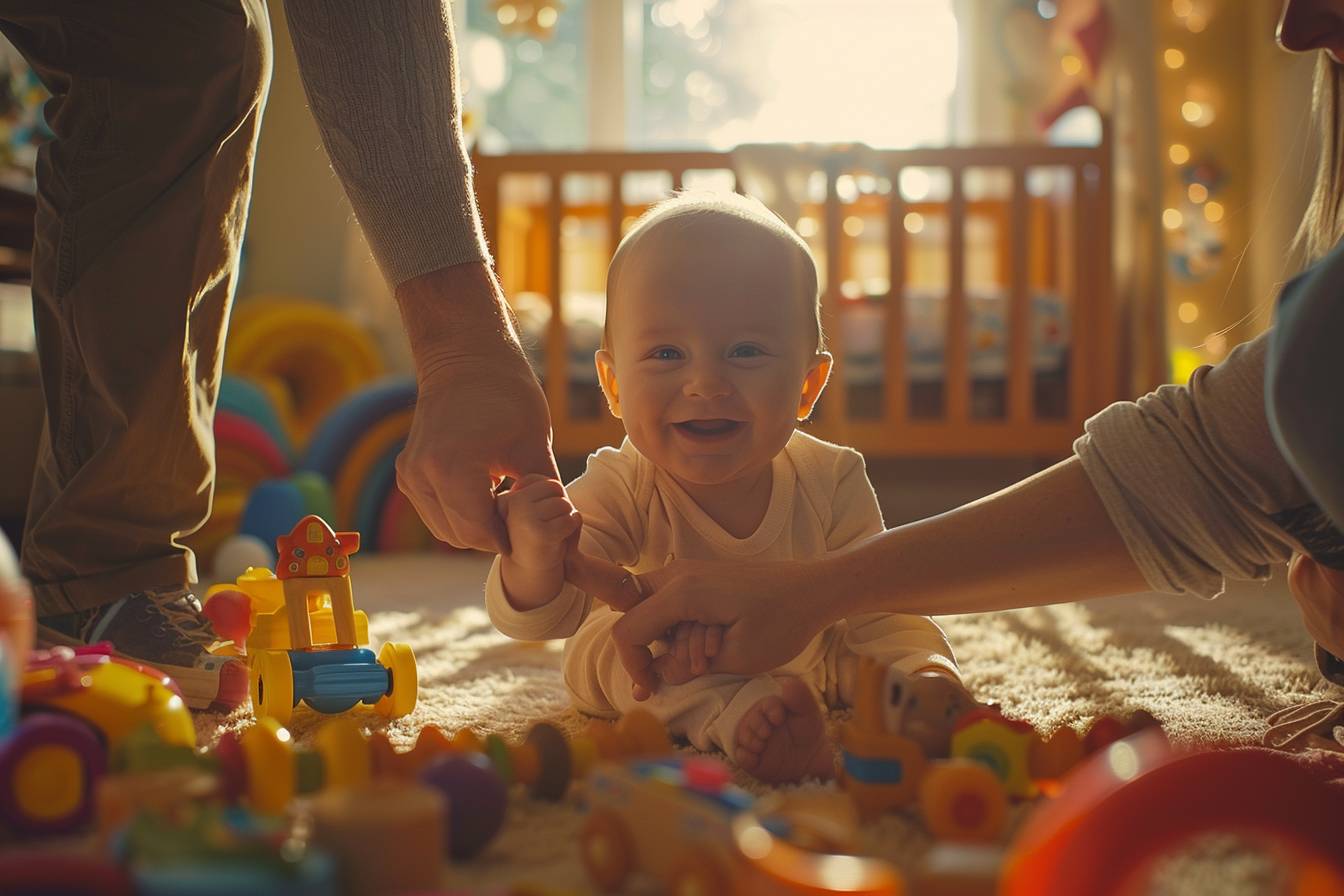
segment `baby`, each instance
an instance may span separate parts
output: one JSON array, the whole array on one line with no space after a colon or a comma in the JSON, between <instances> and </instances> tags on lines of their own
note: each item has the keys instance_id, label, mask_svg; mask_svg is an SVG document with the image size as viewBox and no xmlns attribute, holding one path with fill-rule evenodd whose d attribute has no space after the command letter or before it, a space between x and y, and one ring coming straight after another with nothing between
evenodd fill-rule
<instances>
[{"instance_id":1,"label":"baby","mask_svg":"<svg viewBox=\"0 0 1344 896\"><path fill-rule=\"evenodd\" d=\"M486 586L488 612L500 631L519 639L567 638L563 662L566 685L579 711L611 719L642 704L700 750L718 748L759 779L772 783L833 774L820 701L833 708L849 704L859 655L872 657L912 675L932 669L959 680L947 639L930 618L873 613L849 618L820 633L793 661L762 676L700 675L719 644L719 627L679 626L659 693L639 705L609 632L620 614L564 581L564 556L576 531L581 550L641 573L676 559L795 559L842 551L884 529L881 514L860 453L798 432L823 390L832 364L821 337L816 266L806 245L784 222L756 200L729 194L681 194L650 209L621 241L608 270L608 314L596 368L610 411L623 421L627 437L619 449L603 448L589 458L586 471L565 489L555 480L529 476L499 499L512 550L494 561Z\"/></svg>"}]
</instances>

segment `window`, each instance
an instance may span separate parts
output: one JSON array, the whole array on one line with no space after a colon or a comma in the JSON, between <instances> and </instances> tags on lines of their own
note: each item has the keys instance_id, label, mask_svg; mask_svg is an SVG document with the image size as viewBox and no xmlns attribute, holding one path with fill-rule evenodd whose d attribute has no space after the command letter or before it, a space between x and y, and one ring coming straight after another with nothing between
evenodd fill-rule
<instances>
[{"instance_id":1,"label":"window","mask_svg":"<svg viewBox=\"0 0 1344 896\"><path fill-rule=\"evenodd\" d=\"M951 98L957 77L958 31L949 0L566 0L548 20L550 29L519 26L520 8L532 15L539 3L469 0L462 54L468 105L486 122L477 132L484 151L584 148L593 144L595 133L623 135L623 148L726 148L747 142L864 142L884 149L948 142Z\"/></svg>"}]
</instances>

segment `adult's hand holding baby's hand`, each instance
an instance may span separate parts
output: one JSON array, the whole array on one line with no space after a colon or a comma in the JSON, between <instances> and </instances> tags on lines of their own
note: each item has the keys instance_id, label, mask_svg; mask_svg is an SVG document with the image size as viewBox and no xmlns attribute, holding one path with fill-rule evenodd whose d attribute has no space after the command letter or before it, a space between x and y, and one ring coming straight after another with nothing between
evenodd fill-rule
<instances>
[{"instance_id":1,"label":"adult's hand holding baby's hand","mask_svg":"<svg viewBox=\"0 0 1344 896\"><path fill-rule=\"evenodd\" d=\"M646 597L617 621L612 631L620 659L637 686L649 692L657 691L661 672L677 661L654 656L649 646L685 622L722 628L719 648L706 662L706 671L753 675L782 665L800 653L814 635L830 622L826 599L809 583L820 580L806 564L786 561L741 562L676 560L663 568L640 575L639 580Z\"/></svg>"},{"instance_id":2,"label":"adult's hand holding baby's hand","mask_svg":"<svg viewBox=\"0 0 1344 896\"><path fill-rule=\"evenodd\" d=\"M647 645L631 645L616 641L619 656L634 680L633 693L637 700L647 699L660 683L681 684L709 671L709 664L719 651L725 630L722 626L685 622L671 626L654 640L665 642L667 651L654 659ZM637 576L620 566L604 559L585 554L574 547L567 558L566 577L569 582L615 609L625 612L638 605L646 596L650 577L659 573Z\"/></svg>"},{"instance_id":3,"label":"adult's hand holding baby's hand","mask_svg":"<svg viewBox=\"0 0 1344 896\"><path fill-rule=\"evenodd\" d=\"M607 604L614 609L623 612L638 604L646 596L640 579L625 568L608 560L584 553L578 549L576 537L569 544L570 549L566 556L566 568L565 573L567 581L586 593Z\"/></svg>"},{"instance_id":4,"label":"adult's hand holding baby's hand","mask_svg":"<svg viewBox=\"0 0 1344 896\"><path fill-rule=\"evenodd\" d=\"M550 446L550 420L545 397L522 352L497 283L483 263L471 263L441 269L399 285L397 295L415 361L419 391L409 438L396 464L398 484L436 538L457 546L507 554L509 545L505 525L496 508L494 489L504 477L520 479L531 473L559 479Z\"/></svg>"},{"instance_id":5,"label":"adult's hand holding baby's hand","mask_svg":"<svg viewBox=\"0 0 1344 896\"><path fill-rule=\"evenodd\" d=\"M722 626L688 622L684 622L676 625L662 640L667 648L666 652L654 658L651 669L658 683L671 685L682 684L708 672L710 663L720 650L725 630ZM635 700L647 700L651 695L651 690L636 682L632 689Z\"/></svg>"},{"instance_id":6,"label":"adult's hand holding baby's hand","mask_svg":"<svg viewBox=\"0 0 1344 896\"><path fill-rule=\"evenodd\" d=\"M510 545L508 556L512 563L526 569L563 569L570 542L581 526L581 517L570 502L561 481L539 474L530 474L517 481L510 490L498 498L498 510L505 523Z\"/></svg>"}]
</instances>

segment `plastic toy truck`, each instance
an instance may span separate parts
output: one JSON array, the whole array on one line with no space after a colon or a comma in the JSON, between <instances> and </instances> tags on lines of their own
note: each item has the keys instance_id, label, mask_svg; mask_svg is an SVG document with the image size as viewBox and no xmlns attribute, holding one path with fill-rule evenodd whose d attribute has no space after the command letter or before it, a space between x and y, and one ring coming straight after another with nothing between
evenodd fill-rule
<instances>
[{"instance_id":1,"label":"plastic toy truck","mask_svg":"<svg viewBox=\"0 0 1344 896\"><path fill-rule=\"evenodd\" d=\"M358 532L335 532L317 515L307 515L288 534L277 539L277 572L252 568L239 577L235 586L213 587L206 596L205 613L213 619L243 615L242 632L230 633L236 642L227 650L247 656L254 713L286 725L299 701L326 714L344 712L361 703L370 704L389 717L405 716L416 707L417 677L413 652L407 644L385 643L376 655L368 647L368 616L354 608L349 557L359 549Z\"/></svg>"},{"instance_id":2,"label":"plastic toy truck","mask_svg":"<svg viewBox=\"0 0 1344 896\"><path fill-rule=\"evenodd\" d=\"M195 748L195 733L191 716L173 682L160 671L112 655L110 645L32 652L21 679L19 698L24 713L7 732L2 721L13 712L0 712L0 825L23 835L68 833L84 826L93 816L95 785L108 766L110 754L147 723L164 743ZM11 701L9 689L0 684L0 701Z\"/></svg>"},{"instance_id":3,"label":"plastic toy truck","mask_svg":"<svg viewBox=\"0 0 1344 896\"><path fill-rule=\"evenodd\" d=\"M593 883L604 892L620 891L629 876L639 870L656 876L672 894L819 894L842 893L899 896L904 892L901 878L891 866L879 860L813 852L790 843L793 825L785 814L761 822L754 816L752 797L730 783L730 773L724 764L710 758L679 755L660 759L596 765L590 774L586 799L587 817L581 835L582 859Z\"/></svg>"}]
</instances>

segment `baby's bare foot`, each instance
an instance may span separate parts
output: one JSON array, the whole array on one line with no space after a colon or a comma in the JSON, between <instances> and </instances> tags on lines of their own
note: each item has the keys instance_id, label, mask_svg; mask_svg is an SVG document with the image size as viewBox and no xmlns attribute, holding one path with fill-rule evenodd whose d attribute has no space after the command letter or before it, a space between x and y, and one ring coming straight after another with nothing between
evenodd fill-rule
<instances>
[{"instance_id":1,"label":"baby's bare foot","mask_svg":"<svg viewBox=\"0 0 1344 896\"><path fill-rule=\"evenodd\" d=\"M825 734L825 724L820 707L806 684L798 678L784 677L779 679L782 693L763 698L751 707L740 721L736 733L736 762L761 781L771 784L796 781L809 776L830 778L834 775L832 750Z\"/></svg>"}]
</instances>

